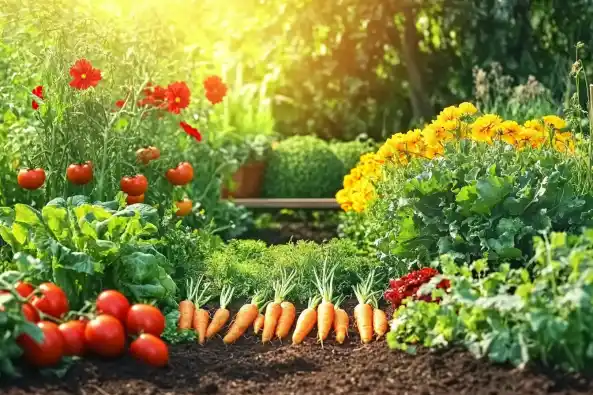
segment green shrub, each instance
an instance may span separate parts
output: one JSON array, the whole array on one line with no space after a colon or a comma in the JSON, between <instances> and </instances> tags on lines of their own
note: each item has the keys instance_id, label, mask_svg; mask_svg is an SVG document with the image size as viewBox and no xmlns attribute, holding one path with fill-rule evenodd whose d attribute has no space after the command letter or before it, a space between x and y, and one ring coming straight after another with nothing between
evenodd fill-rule
<instances>
[{"instance_id":1,"label":"green shrub","mask_svg":"<svg viewBox=\"0 0 593 395\"><path fill-rule=\"evenodd\" d=\"M458 262L466 262L485 257L492 263L509 261L523 264L533 254L532 237L546 231L579 231L580 227L593 225L593 197L577 192L573 178L577 164L573 157L545 150L528 150L520 152L498 144L491 146L463 141L458 149L449 148L443 157L430 161L418 160L403 168L393 169L379 187L378 194L384 198L376 200L369 214L370 221L381 224L387 228L381 238L377 240L384 261L404 274L413 266L421 266L442 254L451 254Z\"/></svg>"},{"instance_id":2,"label":"green shrub","mask_svg":"<svg viewBox=\"0 0 593 395\"><path fill-rule=\"evenodd\" d=\"M410 301L395 312L392 327L388 340L391 347L413 352L416 347L412 343L429 347L442 347L454 344L462 344L478 357L486 356L494 362L503 363L509 362L519 367L533 361L568 370L582 370L593 363L593 279L593 230L586 230L581 237L558 233L536 238L531 272L524 268L513 269L507 264L500 265L497 270L489 271L486 259L476 261L468 268L467 264L458 265L449 257L443 256L437 264L452 286L447 293L442 290L434 290L433 296L442 298L440 304L420 301ZM428 293L434 284L425 286Z\"/></svg>"},{"instance_id":3,"label":"green shrub","mask_svg":"<svg viewBox=\"0 0 593 395\"><path fill-rule=\"evenodd\" d=\"M309 136L295 136L280 142L272 153L267 165L264 182L264 196L280 198L322 198L333 197L341 187L342 179L345 174L343 164L333 152L328 143L315 137Z\"/></svg>"},{"instance_id":4,"label":"green shrub","mask_svg":"<svg viewBox=\"0 0 593 395\"><path fill-rule=\"evenodd\" d=\"M364 141L354 140L356 141L340 142L333 142L330 144L330 148L342 163L346 174L357 165L361 155L374 151L377 147L372 141Z\"/></svg>"}]
</instances>

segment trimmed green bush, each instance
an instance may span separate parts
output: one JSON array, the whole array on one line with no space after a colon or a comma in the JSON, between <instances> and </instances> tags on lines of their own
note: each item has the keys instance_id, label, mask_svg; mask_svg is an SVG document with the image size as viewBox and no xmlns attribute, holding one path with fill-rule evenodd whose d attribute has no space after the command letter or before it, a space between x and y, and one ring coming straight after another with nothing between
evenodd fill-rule
<instances>
[{"instance_id":1,"label":"trimmed green bush","mask_svg":"<svg viewBox=\"0 0 593 395\"><path fill-rule=\"evenodd\" d=\"M272 153L267 165L264 182L264 196L274 198L324 198L333 197L341 187L343 177L345 173L344 166L340 160L334 153L327 142L312 136L295 136L282 141Z\"/></svg>"}]
</instances>

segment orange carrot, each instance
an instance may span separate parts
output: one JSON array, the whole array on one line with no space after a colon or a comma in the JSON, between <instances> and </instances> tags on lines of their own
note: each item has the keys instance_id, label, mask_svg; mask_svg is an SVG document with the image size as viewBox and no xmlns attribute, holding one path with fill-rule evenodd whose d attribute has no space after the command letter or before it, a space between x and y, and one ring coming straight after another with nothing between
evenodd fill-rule
<instances>
[{"instance_id":1,"label":"orange carrot","mask_svg":"<svg viewBox=\"0 0 593 395\"><path fill-rule=\"evenodd\" d=\"M362 283L355 286L354 291L358 301L358 305L354 308L354 317L361 339L362 343L368 343L372 341L373 335L373 308L370 303L374 297L374 293L372 291L374 276L374 271L371 271L367 279L362 281Z\"/></svg>"},{"instance_id":2,"label":"orange carrot","mask_svg":"<svg viewBox=\"0 0 593 395\"><path fill-rule=\"evenodd\" d=\"M314 296L316 297L309 298L308 307L304 310L300 314L296 324L295 330L292 336L292 344L300 344L309 333L311 332L315 325L317 320L317 313L316 308L321 299L322 298L318 296Z\"/></svg>"},{"instance_id":3,"label":"orange carrot","mask_svg":"<svg viewBox=\"0 0 593 395\"><path fill-rule=\"evenodd\" d=\"M317 314L318 338L321 343L326 340L333 325L334 317L335 316L334 307L332 300L333 292L333 280L335 271L338 266L334 265L331 269L327 270L327 257L323 265L321 276L321 279L316 270L314 272L317 287L320 293L321 301L317 309Z\"/></svg>"},{"instance_id":4,"label":"orange carrot","mask_svg":"<svg viewBox=\"0 0 593 395\"><path fill-rule=\"evenodd\" d=\"M384 336L388 329L388 322L386 314L384 311L378 308L374 308L373 313L373 324L375 333L377 336L377 340Z\"/></svg>"},{"instance_id":5,"label":"orange carrot","mask_svg":"<svg viewBox=\"0 0 593 395\"><path fill-rule=\"evenodd\" d=\"M265 317L264 314L259 313L259 314L255 321L253 326L254 328L254 332L256 335L263 329Z\"/></svg>"},{"instance_id":6,"label":"orange carrot","mask_svg":"<svg viewBox=\"0 0 593 395\"><path fill-rule=\"evenodd\" d=\"M223 287L220 297L220 306L214 315L211 322L207 328L206 332L206 336L209 340L211 338L219 332L230 318L230 312L227 307L232 298L234 292L234 288L228 287Z\"/></svg>"},{"instance_id":7,"label":"orange carrot","mask_svg":"<svg viewBox=\"0 0 593 395\"><path fill-rule=\"evenodd\" d=\"M178 329L191 329L193 321L195 307L192 301L194 297L195 289L194 282L192 278L186 282L186 300L184 300L179 303L179 312L180 314L178 322Z\"/></svg>"},{"instance_id":8,"label":"orange carrot","mask_svg":"<svg viewBox=\"0 0 593 395\"><path fill-rule=\"evenodd\" d=\"M198 340L200 345L204 344L206 337L206 333L210 318L209 313L210 312L200 307L205 303L211 298L211 294L206 294L210 286L210 283L206 283L203 288L199 296L197 296L203 279L203 275L198 281L195 290L195 295L194 303L195 309L193 323L193 327L198 335Z\"/></svg>"},{"instance_id":9,"label":"orange carrot","mask_svg":"<svg viewBox=\"0 0 593 395\"><path fill-rule=\"evenodd\" d=\"M281 340L287 337L294 322L296 318L296 308L292 303L288 301L281 302L282 313L279 319L278 324L276 330L276 337Z\"/></svg>"},{"instance_id":10,"label":"orange carrot","mask_svg":"<svg viewBox=\"0 0 593 395\"><path fill-rule=\"evenodd\" d=\"M283 269L282 271L281 280L275 281L273 285L274 293L274 300L269 303L266 308L262 337L262 342L265 343L271 341L275 332L277 326L283 312L281 304L283 300L293 289L295 285L293 281L297 271L293 271L289 277ZM290 325L287 329L281 328L287 332L290 330Z\"/></svg>"},{"instance_id":11,"label":"orange carrot","mask_svg":"<svg viewBox=\"0 0 593 395\"><path fill-rule=\"evenodd\" d=\"M258 316L259 312L259 306L263 301L265 297L265 293L258 293L252 298L251 303L246 304L241 307L223 340L224 344L231 344L238 340L245 332L249 326L251 326Z\"/></svg>"},{"instance_id":12,"label":"orange carrot","mask_svg":"<svg viewBox=\"0 0 593 395\"><path fill-rule=\"evenodd\" d=\"M336 342L339 344L343 344L348 332L349 322L349 317L346 311L339 307L340 301L337 301L334 307L335 311L334 327L333 325L336 338Z\"/></svg>"}]
</instances>

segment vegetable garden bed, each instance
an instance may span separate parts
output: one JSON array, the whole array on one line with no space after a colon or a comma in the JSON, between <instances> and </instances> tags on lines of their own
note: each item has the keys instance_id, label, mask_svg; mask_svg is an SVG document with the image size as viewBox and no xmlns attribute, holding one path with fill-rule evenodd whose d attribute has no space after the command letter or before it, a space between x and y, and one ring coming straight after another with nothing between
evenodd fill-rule
<instances>
[{"instance_id":1,"label":"vegetable garden bed","mask_svg":"<svg viewBox=\"0 0 593 395\"><path fill-rule=\"evenodd\" d=\"M329 342L323 348L311 338L301 345L295 346L275 344L263 346L260 339L251 337L227 347L219 339L201 347L196 344L175 345L170 347L170 365L163 369L152 369L128 356L122 359L107 361L85 359L75 365L63 379L52 379L37 375L27 375L24 380L0 388L1 393L7 395L51 394L119 395L130 394L295 394L385 394L589 394L593 392L593 382L587 378L555 374L532 370L523 371L478 360L465 351L451 350L440 352L421 351L414 356L401 352L389 351L384 341L362 346L354 334L342 347Z\"/></svg>"}]
</instances>

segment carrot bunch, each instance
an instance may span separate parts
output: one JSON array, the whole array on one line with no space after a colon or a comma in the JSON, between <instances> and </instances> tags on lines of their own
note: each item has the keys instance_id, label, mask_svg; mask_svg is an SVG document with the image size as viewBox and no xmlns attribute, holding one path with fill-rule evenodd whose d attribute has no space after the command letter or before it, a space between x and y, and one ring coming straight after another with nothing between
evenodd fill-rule
<instances>
[{"instance_id":1,"label":"carrot bunch","mask_svg":"<svg viewBox=\"0 0 593 395\"><path fill-rule=\"evenodd\" d=\"M353 287L358 303L354 310L354 317L361 339L362 343L368 343L372 341L374 332L380 337L385 334L387 325L387 320L384 312L373 306L377 304L375 297L377 293L372 291L374 284L374 271L371 271L365 280Z\"/></svg>"},{"instance_id":2,"label":"carrot bunch","mask_svg":"<svg viewBox=\"0 0 593 395\"><path fill-rule=\"evenodd\" d=\"M230 312L227 307L231 300L234 292L234 288L225 286L222 290L220 296L220 305L218 309L213 316L211 321L206 330L206 338L210 339L216 335L224 326L230 317Z\"/></svg>"},{"instance_id":3,"label":"carrot bunch","mask_svg":"<svg viewBox=\"0 0 593 395\"><path fill-rule=\"evenodd\" d=\"M293 282L297 271L293 271L289 276L286 271L282 270L281 279L274 282L272 287L274 291L274 299L267 305L264 317L264 321L262 335L262 342L265 343L271 341L275 333L281 339L287 336L294 322L296 315L296 308L292 303L284 300L287 295L291 292L295 285Z\"/></svg>"},{"instance_id":4,"label":"carrot bunch","mask_svg":"<svg viewBox=\"0 0 593 395\"><path fill-rule=\"evenodd\" d=\"M334 275L338 265L335 265L329 269L327 268L327 259L325 259L320 276L315 269L314 274L315 282L321 297L321 302L317 309L317 313L318 339L322 345L327 338L331 330L334 323L335 313L335 308L332 301L333 295L333 285Z\"/></svg>"},{"instance_id":5,"label":"carrot bunch","mask_svg":"<svg viewBox=\"0 0 593 395\"><path fill-rule=\"evenodd\" d=\"M231 344L238 340L254 322L258 318L260 305L264 302L266 296L265 292L260 291L254 295L250 303L245 304L241 307L223 340L224 344Z\"/></svg>"},{"instance_id":6,"label":"carrot bunch","mask_svg":"<svg viewBox=\"0 0 593 395\"><path fill-rule=\"evenodd\" d=\"M309 299L307 308L301 312L297 321L295 329L292 336L292 342L294 345L302 343L304 339L313 329L317 321L317 312L316 308L321 300L321 296L310 297Z\"/></svg>"}]
</instances>

